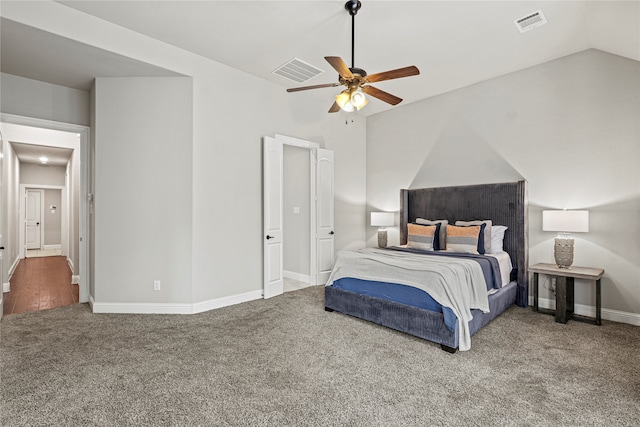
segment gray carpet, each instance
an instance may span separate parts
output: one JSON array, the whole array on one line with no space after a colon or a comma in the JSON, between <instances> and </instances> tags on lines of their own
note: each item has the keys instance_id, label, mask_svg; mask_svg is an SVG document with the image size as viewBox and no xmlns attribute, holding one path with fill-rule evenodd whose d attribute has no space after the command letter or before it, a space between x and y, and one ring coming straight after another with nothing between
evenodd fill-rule
<instances>
[{"instance_id":1,"label":"gray carpet","mask_svg":"<svg viewBox=\"0 0 640 427\"><path fill-rule=\"evenodd\" d=\"M552 317L513 306L472 338L472 351L448 354L434 344L337 313L323 311L323 287L312 287L268 300L256 301L196 315L92 315L85 304L46 311L6 316L0 324L1 425L6 426L108 426L129 425L152 426L177 425L266 426L295 425L358 426L497 425L638 426L640 418L640 327L604 321L601 327L575 322L557 325Z\"/></svg>"}]
</instances>

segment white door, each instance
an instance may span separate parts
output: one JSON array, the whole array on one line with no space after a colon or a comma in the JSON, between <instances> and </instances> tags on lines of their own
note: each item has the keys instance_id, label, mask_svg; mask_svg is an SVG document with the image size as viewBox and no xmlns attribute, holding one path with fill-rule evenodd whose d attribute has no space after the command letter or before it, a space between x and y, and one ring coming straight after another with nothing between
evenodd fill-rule
<instances>
[{"instance_id":1,"label":"white door","mask_svg":"<svg viewBox=\"0 0 640 427\"><path fill-rule=\"evenodd\" d=\"M41 231L42 227L41 220L42 192L41 190L27 190L26 193L25 216L26 229L25 238L26 249L41 249Z\"/></svg>"},{"instance_id":2,"label":"white door","mask_svg":"<svg viewBox=\"0 0 640 427\"><path fill-rule=\"evenodd\" d=\"M316 242L317 246L318 270L318 284L325 284L329 277L333 266L334 256L334 237L335 233L334 226L334 170L333 151L324 149L317 149L317 166L316 170L317 176L317 238Z\"/></svg>"},{"instance_id":3,"label":"white door","mask_svg":"<svg viewBox=\"0 0 640 427\"><path fill-rule=\"evenodd\" d=\"M264 211L263 218L264 223L263 230L263 242L264 266L263 293L265 299L283 294L284 287L283 272L283 143L273 138L265 137L263 149L263 207Z\"/></svg>"}]
</instances>

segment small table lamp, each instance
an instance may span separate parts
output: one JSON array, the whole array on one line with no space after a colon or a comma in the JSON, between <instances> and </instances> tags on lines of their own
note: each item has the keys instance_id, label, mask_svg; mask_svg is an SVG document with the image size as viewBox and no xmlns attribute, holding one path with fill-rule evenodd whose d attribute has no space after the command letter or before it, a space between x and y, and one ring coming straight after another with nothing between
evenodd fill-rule
<instances>
[{"instance_id":1,"label":"small table lamp","mask_svg":"<svg viewBox=\"0 0 640 427\"><path fill-rule=\"evenodd\" d=\"M554 254L556 265L560 268L568 268L573 264L574 241L569 233L574 232L589 232L589 211L577 211L557 210L555 211L543 211L543 216L542 221L543 227L543 231L554 231L558 232L554 246Z\"/></svg>"},{"instance_id":2,"label":"small table lamp","mask_svg":"<svg viewBox=\"0 0 640 427\"><path fill-rule=\"evenodd\" d=\"M371 212L371 226L375 226L380 227L378 231L378 248L385 248L387 245L387 231L384 227L394 225L394 213L390 212Z\"/></svg>"}]
</instances>

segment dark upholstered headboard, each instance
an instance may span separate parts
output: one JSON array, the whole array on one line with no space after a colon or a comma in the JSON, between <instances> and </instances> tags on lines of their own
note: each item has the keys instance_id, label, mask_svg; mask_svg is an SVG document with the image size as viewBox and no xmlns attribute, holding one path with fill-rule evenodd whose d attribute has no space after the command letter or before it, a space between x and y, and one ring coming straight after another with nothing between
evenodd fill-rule
<instances>
[{"instance_id":1,"label":"dark upholstered headboard","mask_svg":"<svg viewBox=\"0 0 640 427\"><path fill-rule=\"evenodd\" d=\"M507 183L418 189L400 190L400 244L407 244L407 223L415 222L416 218L435 219L447 219L451 225L457 220L480 220L491 219L494 225L503 225L508 227L504 240L504 248L510 255L516 271L518 290L516 303L520 306L528 306L528 221L527 216L528 206L526 181Z\"/></svg>"}]
</instances>

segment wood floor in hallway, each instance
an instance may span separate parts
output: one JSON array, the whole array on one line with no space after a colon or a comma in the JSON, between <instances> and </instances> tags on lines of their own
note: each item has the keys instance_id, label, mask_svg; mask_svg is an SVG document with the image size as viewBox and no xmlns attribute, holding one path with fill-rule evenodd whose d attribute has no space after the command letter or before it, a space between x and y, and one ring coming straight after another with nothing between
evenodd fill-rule
<instances>
[{"instance_id":1,"label":"wood floor in hallway","mask_svg":"<svg viewBox=\"0 0 640 427\"><path fill-rule=\"evenodd\" d=\"M4 315L55 308L78 303L79 299L79 286L71 283L71 272L65 256L50 256L50 257L26 258L20 261L10 280L10 292L4 294L3 309Z\"/></svg>"}]
</instances>

